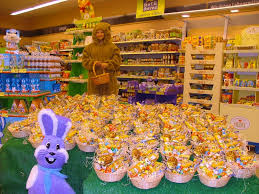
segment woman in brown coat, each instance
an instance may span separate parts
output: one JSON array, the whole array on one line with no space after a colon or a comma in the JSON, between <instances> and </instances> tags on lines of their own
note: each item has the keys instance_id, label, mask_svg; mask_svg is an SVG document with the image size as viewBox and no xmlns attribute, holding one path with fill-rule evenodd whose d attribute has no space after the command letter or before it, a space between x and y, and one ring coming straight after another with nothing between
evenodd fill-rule
<instances>
[{"instance_id":1,"label":"woman in brown coat","mask_svg":"<svg viewBox=\"0 0 259 194\"><path fill-rule=\"evenodd\" d=\"M118 94L117 73L119 72L121 61L120 51L118 47L111 42L111 33L110 24L106 23L100 23L94 28L92 37L94 42L85 47L83 54L83 66L89 71L88 88L88 93L89 95L93 94L98 95L105 95ZM93 71L93 66L95 62L96 66L96 74L102 74L103 70L110 74L110 83L96 86L90 78L94 76Z\"/></svg>"}]
</instances>

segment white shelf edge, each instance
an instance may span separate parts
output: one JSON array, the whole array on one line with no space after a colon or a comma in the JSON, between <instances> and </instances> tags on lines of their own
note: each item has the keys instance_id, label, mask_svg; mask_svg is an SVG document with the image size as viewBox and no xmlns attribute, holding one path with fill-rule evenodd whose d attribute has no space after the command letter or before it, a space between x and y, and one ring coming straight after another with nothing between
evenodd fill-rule
<instances>
[{"instance_id":1,"label":"white shelf edge","mask_svg":"<svg viewBox=\"0 0 259 194\"><path fill-rule=\"evenodd\" d=\"M146 42L150 42L165 41L172 41L176 40L177 41L181 41L181 39L179 38L166 38L164 39L148 39L138 40L124 41L112 42L115 44L124 44L131 43Z\"/></svg>"},{"instance_id":2,"label":"white shelf edge","mask_svg":"<svg viewBox=\"0 0 259 194\"><path fill-rule=\"evenodd\" d=\"M94 30L92 29L81 29L81 30L67 31L63 33L69 35L84 33L85 32L91 32Z\"/></svg>"},{"instance_id":3,"label":"white shelf edge","mask_svg":"<svg viewBox=\"0 0 259 194\"><path fill-rule=\"evenodd\" d=\"M142 64L144 65L138 64L131 64L127 65L119 65L122 67L175 67L179 65L165 65L161 64L153 65L146 65Z\"/></svg>"},{"instance_id":4,"label":"white shelf edge","mask_svg":"<svg viewBox=\"0 0 259 194\"><path fill-rule=\"evenodd\" d=\"M124 79L151 79L166 80L170 80L168 81L173 80L175 79L173 78L161 78L149 76L117 76L117 78Z\"/></svg>"},{"instance_id":5,"label":"white shelf edge","mask_svg":"<svg viewBox=\"0 0 259 194\"><path fill-rule=\"evenodd\" d=\"M232 68L223 68L222 71L225 72L259 72L259 69L246 69Z\"/></svg>"},{"instance_id":6,"label":"white shelf edge","mask_svg":"<svg viewBox=\"0 0 259 194\"><path fill-rule=\"evenodd\" d=\"M250 50L224 50L224 53L227 54L236 54L234 53L238 54L241 53L239 54L244 53L258 53L259 55L259 49L252 49Z\"/></svg>"},{"instance_id":7,"label":"white shelf edge","mask_svg":"<svg viewBox=\"0 0 259 194\"><path fill-rule=\"evenodd\" d=\"M179 52L177 51L162 51L160 52L122 52L119 54L124 55L136 55L141 54L145 55L146 53L146 55L153 54L179 54Z\"/></svg>"},{"instance_id":8,"label":"white shelf edge","mask_svg":"<svg viewBox=\"0 0 259 194\"><path fill-rule=\"evenodd\" d=\"M259 92L259 88L245 87L230 86L226 87L228 86L222 86L222 89L229 90L233 90L246 91L250 91Z\"/></svg>"}]
</instances>

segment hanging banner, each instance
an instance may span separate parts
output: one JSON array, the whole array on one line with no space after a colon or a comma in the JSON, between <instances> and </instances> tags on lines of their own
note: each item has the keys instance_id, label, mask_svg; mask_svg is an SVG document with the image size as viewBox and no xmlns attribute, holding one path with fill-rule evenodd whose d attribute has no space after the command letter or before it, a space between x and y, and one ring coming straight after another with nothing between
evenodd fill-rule
<instances>
[{"instance_id":1,"label":"hanging banner","mask_svg":"<svg viewBox=\"0 0 259 194\"><path fill-rule=\"evenodd\" d=\"M141 18L157 16L162 15L164 14L165 6L165 0L138 0L137 3L137 7L136 18Z\"/></svg>"}]
</instances>

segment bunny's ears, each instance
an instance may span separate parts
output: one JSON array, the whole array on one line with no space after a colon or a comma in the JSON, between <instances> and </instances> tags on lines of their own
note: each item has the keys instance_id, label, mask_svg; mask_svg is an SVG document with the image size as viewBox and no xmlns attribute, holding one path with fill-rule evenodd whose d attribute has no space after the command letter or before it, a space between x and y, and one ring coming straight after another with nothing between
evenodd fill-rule
<instances>
[{"instance_id":1,"label":"bunny's ears","mask_svg":"<svg viewBox=\"0 0 259 194\"><path fill-rule=\"evenodd\" d=\"M72 125L71 120L65 117L60 116L55 114L51 109L44 109L40 111L38 115L38 121L41 129L44 136L56 136L56 137L64 139L65 137Z\"/></svg>"}]
</instances>

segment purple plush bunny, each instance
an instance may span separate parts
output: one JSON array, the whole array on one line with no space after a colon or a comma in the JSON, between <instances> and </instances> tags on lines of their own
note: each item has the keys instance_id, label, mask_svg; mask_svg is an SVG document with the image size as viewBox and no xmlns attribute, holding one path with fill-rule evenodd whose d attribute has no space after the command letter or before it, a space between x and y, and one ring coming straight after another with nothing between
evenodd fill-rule
<instances>
[{"instance_id":1,"label":"purple plush bunny","mask_svg":"<svg viewBox=\"0 0 259 194\"><path fill-rule=\"evenodd\" d=\"M69 156L66 150L65 151L64 139L67 133L72 125L70 119L55 114L52 110L48 109L44 109L39 112L38 117L38 121L40 125L42 132L45 137L42 143L35 151L34 155L38 163L38 164L33 167L31 171L28 179L26 185L29 194L71 194L75 193L68 183L65 180L67 177L59 172L64 164L67 163Z\"/></svg>"}]
</instances>

